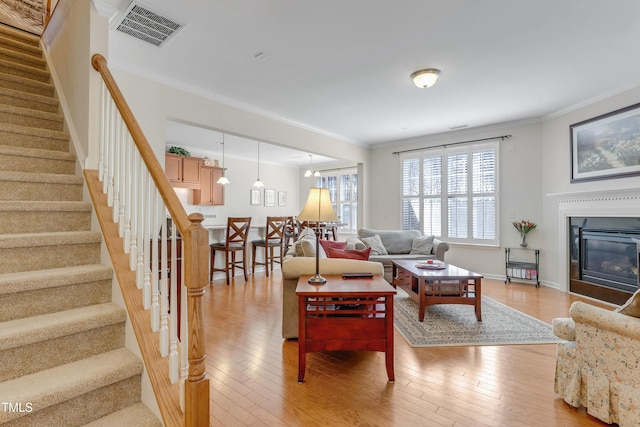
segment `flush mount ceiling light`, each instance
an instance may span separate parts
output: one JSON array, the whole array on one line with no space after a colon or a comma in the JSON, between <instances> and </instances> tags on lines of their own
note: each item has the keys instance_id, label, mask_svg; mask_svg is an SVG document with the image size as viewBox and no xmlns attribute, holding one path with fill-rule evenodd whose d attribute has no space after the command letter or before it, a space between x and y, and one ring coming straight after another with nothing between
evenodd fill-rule
<instances>
[{"instance_id":1,"label":"flush mount ceiling light","mask_svg":"<svg viewBox=\"0 0 640 427\"><path fill-rule=\"evenodd\" d=\"M416 71L411 74L411 78L416 86L420 88L429 88L435 84L441 72L437 69L433 68L427 68Z\"/></svg>"}]
</instances>

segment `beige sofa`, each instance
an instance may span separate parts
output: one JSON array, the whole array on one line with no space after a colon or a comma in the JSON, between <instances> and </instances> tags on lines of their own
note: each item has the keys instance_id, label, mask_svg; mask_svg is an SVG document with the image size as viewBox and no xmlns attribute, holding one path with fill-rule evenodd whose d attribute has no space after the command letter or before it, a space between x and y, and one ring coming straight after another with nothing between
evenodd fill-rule
<instances>
[{"instance_id":1,"label":"beige sofa","mask_svg":"<svg viewBox=\"0 0 640 427\"><path fill-rule=\"evenodd\" d=\"M282 290L283 294L282 301L282 336L286 339L298 338L298 300L295 292L299 276L304 275L311 275L315 274L315 257L295 257L295 250L290 250L284 258L282 266L282 275L283 283ZM323 276L348 272L363 272L372 273L376 275L382 276L383 272L383 268L381 264L377 262L364 261L336 258L321 258L319 261L319 271Z\"/></svg>"},{"instance_id":2,"label":"beige sofa","mask_svg":"<svg viewBox=\"0 0 640 427\"><path fill-rule=\"evenodd\" d=\"M373 247L368 261L374 261L382 263L384 267L384 277L390 284L392 281L392 259L402 259L417 260L436 259L444 262L445 254L449 249L449 244L431 236L426 236L417 230L378 230L362 228L358 229L358 238L347 238L347 241L357 249L364 249L367 247ZM379 240L383 247L382 250L376 250L375 245L375 236L379 236Z\"/></svg>"},{"instance_id":3,"label":"beige sofa","mask_svg":"<svg viewBox=\"0 0 640 427\"><path fill-rule=\"evenodd\" d=\"M640 319L639 298L636 296L615 312L600 308L581 302L574 302L570 309L570 318L553 319L553 330L555 335L565 340L558 344L554 390L565 402L574 407L584 406L589 414L607 423L617 423L622 427L640 425Z\"/></svg>"}]
</instances>

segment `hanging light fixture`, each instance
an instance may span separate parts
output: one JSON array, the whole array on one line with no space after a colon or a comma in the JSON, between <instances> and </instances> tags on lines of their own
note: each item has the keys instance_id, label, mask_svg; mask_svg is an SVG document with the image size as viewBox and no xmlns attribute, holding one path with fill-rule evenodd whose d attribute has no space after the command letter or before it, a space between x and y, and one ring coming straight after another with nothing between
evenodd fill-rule
<instances>
[{"instance_id":1,"label":"hanging light fixture","mask_svg":"<svg viewBox=\"0 0 640 427\"><path fill-rule=\"evenodd\" d=\"M312 177L312 176L316 177L320 177L321 176L319 171L318 170L314 171L313 169L312 162L312 155L309 155L310 161L310 165L309 169L305 172L304 177Z\"/></svg>"},{"instance_id":2,"label":"hanging light fixture","mask_svg":"<svg viewBox=\"0 0 640 427\"><path fill-rule=\"evenodd\" d=\"M310 165L309 169L305 172L304 177L311 177L313 175L312 166L312 155L309 155L310 161Z\"/></svg>"},{"instance_id":3,"label":"hanging light fixture","mask_svg":"<svg viewBox=\"0 0 640 427\"><path fill-rule=\"evenodd\" d=\"M420 88L429 88L435 84L441 72L437 69L433 68L427 68L416 71L411 74L411 78L416 86Z\"/></svg>"},{"instance_id":4,"label":"hanging light fixture","mask_svg":"<svg viewBox=\"0 0 640 427\"><path fill-rule=\"evenodd\" d=\"M264 187L264 183L261 181L259 176L260 174L260 143L258 140L258 177L256 181L254 182L253 187L258 188Z\"/></svg>"},{"instance_id":5,"label":"hanging light fixture","mask_svg":"<svg viewBox=\"0 0 640 427\"><path fill-rule=\"evenodd\" d=\"M222 134L222 143L218 143L222 145L223 162L222 163L222 175L217 181L218 184L225 185L230 184L230 183L229 179L225 176L226 167L225 169L225 149L224 134Z\"/></svg>"}]
</instances>

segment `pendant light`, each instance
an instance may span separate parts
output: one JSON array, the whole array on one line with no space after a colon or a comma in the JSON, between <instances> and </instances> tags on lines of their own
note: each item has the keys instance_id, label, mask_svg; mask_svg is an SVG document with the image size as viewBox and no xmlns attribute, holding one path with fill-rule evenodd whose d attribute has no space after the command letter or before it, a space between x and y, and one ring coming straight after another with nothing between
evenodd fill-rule
<instances>
[{"instance_id":1,"label":"pendant light","mask_svg":"<svg viewBox=\"0 0 640 427\"><path fill-rule=\"evenodd\" d=\"M306 177L307 178L312 176L313 175L312 166L312 155L309 155L310 161L310 165L309 169L305 172L304 177Z\"/></svg>"},{"instance_id":2,"label":"pendant light","mask_svg":"<svg viewBox=\"0 0 640 427\"><path fill-rule=\"evenodd\" d=\"M217 180L217 184L225 185L230 184L230 183L229 179L225 176L226 167L225 169L225 147L224 134L222 134L222 143L218 143L222 145L223 162L222 163L222 176Z\"/></svg>"},{"instance_id":3,"label":"pendant light","mask_svg":"<svg viewBox=\"0 0 640 427\"><path fill-rule=\"evenodd\" d=\"M312 160L312 155L309 155L310 161L310 165L309 169L305 172L304 177L310 177L314 176L315 177L319 177L321 176L319 170L313 171Z\"/></svg>"},{"instance_id":4,"label":"pendant light","mask_svg":"<svg viewBox=\"0 0 640 427\"><path fill-rule=\"evenodd\" d=\"M258 177L256 181L254 182L253 187L257 188L261 188L264 187L264 183L261 181L259 176L260 174L260 143L258 140Z\"/></svg>"}]
</instances>

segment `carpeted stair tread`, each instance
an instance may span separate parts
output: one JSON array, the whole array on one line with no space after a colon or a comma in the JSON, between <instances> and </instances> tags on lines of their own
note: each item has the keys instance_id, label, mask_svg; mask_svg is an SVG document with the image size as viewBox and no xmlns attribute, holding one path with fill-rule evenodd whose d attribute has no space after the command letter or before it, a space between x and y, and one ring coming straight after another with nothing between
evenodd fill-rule
<instances>
[{"instance_id":1,"label":"carpeted stair tread","mask_svg":"<svg viewBox=\"0 0 640 427\"><path fill-rule=\"evenodd\" d=\"M8 248L29 247L39 247L54 246L68 244L76 244L101 243L101 236L99 232L83 231L77 231L75 232L62 232L40 233L10 234L0 235L0 249Z\"/></svg>"},{"instance_id":2,"label":"carpeted stair tread","mask_svg":"<svg viewBox=\"0 0 640 427\"><path fill-rule=\"evenodd\" d=\"M2 46L0 46L0 59L4 58L11 61L18 62L37 68L44 70L46 70L47 66L46 60L42 57L36 57L30 54L21 52Z\"/></svg>"},{"instance_id":3,"label":"carpeted stair tread","mask_svg":"<svg viewBox=\"0 0 640 427\"><path fill-rule=\"evenodd\" d=\"M37 41L35 43L31 40L26 39L23 37L2 37L7 34L1 31L0 32L0 46L20 52L31 55L37 58L42 58L42 52Z\"/></svg>"},{"instance_id":4,"label":"carpeted stair tread","mask_svg":"<svg viewBox=\"0 0 640 427\"><path fill-rule=\"evenodd\" d=\"M6 123L0 123L0 133L4 132L11 133L24 134L30 136L37 136L41 137L57 139L67 141L69 140L70 136L68 132L48 129L36 128Z\"/></svg>"},{"instance_id":5,"label":"carpeted stair tread","mask_svg":"<svg viewBox=\"0 0 640 427\"><path fill-rule=\"evenodd\" d=\"M85 282L110 279L112 276L112 268L99 264L84 265L13 273L9 273L0 275L0 295L33 290L40 289L71 285Z\"/></svg>"},{"instance_id":6,"label":"carpeted stair tread","mask_svg":"<svg viewBox=\"0 0 640 427\"><path fill-rule=\"evenodd\" d=\"M13 61L9 58L0 57L0 73L5 73L5 74L21 76L25 78L45 82L49 82L50 78L50 75L48 71L40 67ZM2 51L2 47L0 45L0 51Z\"/></svg>"},{"instance_id":7,"label":"carpeted stair tread","mask_svg":"<svg viewBox=\"0 0 640 427\"><path fill-rule=\"evenodd\" d=\"M114 303L104 303L85 307L8 321L0 323L0 351L29 345L37 342L44 341L95 329L108 325L125 322L126 318L126 312Z\"/></svg>"},{"instance_id":8,"label":"carpeted stair tread","mask_svg":"<svg viewBox=\"0 0 640 427\"><path fill-rule=\"evenodd\" d=\"M49 82L44 82L21 76L4 73L0 73L0 87L3 87L46 96L54 97L54 85Z\"/></svg>"},{"instance_id":9,"label":"carpeted stair tread","mask_svg":"<svg viewBox=\"0 0 640 427\"><path fill-rule=\"evenodd\" d=\"M41 51L39 47L40 39L39 37L21 30L16 29L12 27L4 25L0 25L0 38L4 40L12 40L17 41L23 44L38 48L39 51Z\"/></svg>"},{"instance_id":10,"label":"carpeted stair tread","mask_svg":"<svg viewBox=\"0 0 640 427\"><path fill-rule=\"evenodd\" d=\"M0 396L10 402L31 402L34 410L41 410L132 377L141 374L143 365L141 361L125 348L121 348L67 364L4 382L0 384ZM26 414L5 412L0 412L0 424Z\"/></svg>"},{"instance_id":11,"label":"carpeted stair tread","mask_svg":"<svg viewBox=\"0 0 640 427\"><path fill-rule=\"evenodd\" d=\"M50 150L37 148L28 148L4 145L0 145L0 170L8 171L40 173L65 174L76 174L76 159L71 153L54 150Z\"/></svg>"},{"instance_id":12,"label":"carpeted stair tread","mask_svg":"<svg viewBox=\"0 0 640 427\"><path fill-rule=\"evenodd\" d=\"M113 413L107 416L85 425L84 427L112 427L116 426L139 427L150 427L163 426L163 423L142 403L137 403L119 411Z\"/></svg>"},{"instance_id":13,"label":"carpeted stair tread","mask_svg":"<svg viewBox=\"0 0 640 427\"><path fill-rule=\"evenodd\" d=\"M64 116L59 113L55 113L12 106L13 105L0 104L0 119L4 122L24 126L32 126L37 128L41 128L62 131L64 122Z\"/></svg>"},{"instance_id":14,"label":"carpeted stair tread","mask_svg":"<svg viewBox=\"0 0 640 427\"><path fill-rule=\"evenodd\" d=\"M78 231L85 231L89 229L91 224L91 204L87 202L61 200L63 201L21 200L0 200L0 234L37 233Z\"/></svg>"},{"instance_id":15,"label":"carpeted stair tread","mask_svg":"<svg viewBox=\"0 0 640 427\"><path fill-rule=\"evenodd\" d=\"M15 147L11 146L0 145L0 155L11 155L24 157L66 161L75 162L75 155L67 152L34 148Z\"/></svg>"},{"instance_id":16,"label":"carpeted stair tread","mask_svg":"<svg viewBox=\"0 0 640 427\"><path fill-rule=\"evenodd\" d=\"M0 171L0 181L18 182L41 183L61 184L70 185L82 185L84 181L82 177L74 175L61 174L34 173L30 172Z\"/></svg>"},{"instance_id":17,"label":"carpeted stair tread","mask_svg":"<svg viewBox=\"0 0 640 427\"><path fill-rule=\"evenodd\" d=\"M90 203L81 201L0 201L0 212L6 211L17 212L25 212L40 211L45 212L49 211L64 212L90 212L92 208Z\"/></svg>"},{"instance_id":18,"label":"carpeted stair tread","mask_svg":"<svg viewBox=\"0 0 640 427\"><path fill-rule=\"evenodd\" d=\"M40 110L52 112L58 112L59 106L58 100L54 97L40 95L13 89L0 87L0 103L13 105L18 107L29 108L36 110L40 109Z\"/></svg>"}]
</instances>

